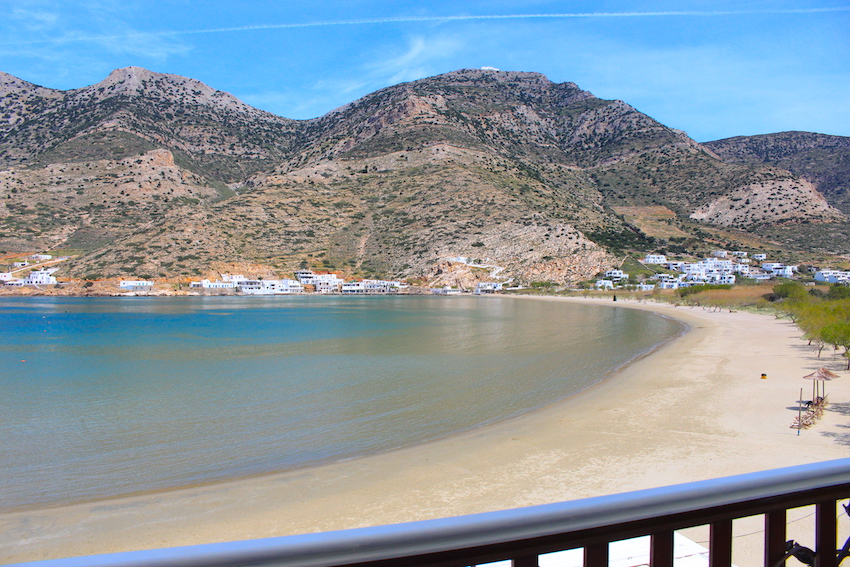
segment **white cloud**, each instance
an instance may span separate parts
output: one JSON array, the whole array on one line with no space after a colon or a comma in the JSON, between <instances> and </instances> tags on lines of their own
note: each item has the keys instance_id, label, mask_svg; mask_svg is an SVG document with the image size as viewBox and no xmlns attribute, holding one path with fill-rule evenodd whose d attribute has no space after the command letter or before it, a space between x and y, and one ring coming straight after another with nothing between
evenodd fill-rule
<instances>
[{"instance_id":1,"label":"white cloud","mask_svg":"<svg viewBox=\"0 0 850 567\"><path fill-rule=\"evenodd\" d=\"M430 38L416 36L409 38L407 47L404 52L385 58L380 58L364 65L364 69L371 78L371 82L382 86L419 79L434 74L439 63L445 62L464 49L464 42L452 36L443 35Z\"/></svg>"}]
</instances>

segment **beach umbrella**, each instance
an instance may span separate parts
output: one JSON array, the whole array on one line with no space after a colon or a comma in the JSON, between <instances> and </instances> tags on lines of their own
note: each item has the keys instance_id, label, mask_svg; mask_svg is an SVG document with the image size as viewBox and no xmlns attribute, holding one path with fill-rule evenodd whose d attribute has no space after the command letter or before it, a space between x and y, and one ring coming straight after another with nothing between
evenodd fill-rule
<instances>
[{"instance_id":1,"label":"beach umbrella","mask_svg":"<svg viewBox=\"0 0 850 567\"><path fill-rule=\"evenodd\" d=\"M803 378L813 380L813 403L817 398L817 392L816 387L818 381L823 382L834 379L840 376L830 371L826 367L822 367L814 372L803 377ZM825 387L821 395L825 395Z\"/></svg>"}]
</instances>

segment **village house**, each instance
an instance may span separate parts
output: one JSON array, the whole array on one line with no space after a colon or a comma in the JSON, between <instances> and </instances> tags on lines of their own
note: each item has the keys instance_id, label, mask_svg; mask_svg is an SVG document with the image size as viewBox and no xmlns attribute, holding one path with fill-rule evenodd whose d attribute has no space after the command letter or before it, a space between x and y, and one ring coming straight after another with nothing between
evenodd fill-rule
<instances>
[{"instance_id":1,"label":"village house","mask_svg":"<svg viewBox=\"0 0 850 567\"><path fill-rule=\"evenodd\" d=\"M629 274L624 272L619 269L612 269L605 272L604 278L611 280L615 282L619 282L622 280L628 280Z\"/></svg>"},{"instance_id":2,"label":"village house","mask_svg":"<svg viewBox=\"0 0 850 567\"><path fill-rule=\"evenodd\" d=\"M830 270L820 270L815 273L814 277L815 281L826 283L832 283L847 284L850 280L850 271Z\"/></svg>"},{"instance_id":3,"label":"village house","mask_svg":"<svg viewBox=\"0 0 850 567\"><path fill-rule=\"evenodd\" d=\"M154 285L155 281L139 280L121 280L119 283L119 288L127 290L150 290Z\"/></svg>"},{"instance_id":4,"label":"village house","mask_svg":"<svg viewBox=\"0 0 850 567\"><path fill-rule=\"evenodd\" d=\"M667 264L667 259L665 255L657 254L647 254L643 260L643 264Z\"/></svg>"},{"instance_id":5,"label":"village house","mask_svg":"<svg viewBox=\"0 0 850 567\"><path fill-rule=\"evenodd\" d=\"M474 293L478 295L483 294L489 294L494 293L503 289L503 284L499 282L478 282L475 289Z\"/></svg>"},{"instance_id":6,"label":"village house","mask_svg":"<svg viewBox=\"0 0 850 567\"><path fill-rule=\"evenodd\" d=\"M341 293L346 294L390 294L397 293L401 286L399 282L395 281L377 280L363 280L356 282L345 282L341 284Z\"/></svg>"},{"instance_id":7,"label":"village house","mask_svg":"<svg viewBox=\"0 0 850 567\"><path fill-rule=\"evenodd\" d=\"M57 279L51 274L57 270L35 270L31 272L24 278L23 283L25 285L53 285L57 283Z\"/></svg>"},{"instance_id":8,"label":"village house","mask_svg":"<svg viewBox=\"0 0 850 567\"><path fill-rule=\"evenodd\" d=\"M203 280L190 282L190 288L213 289L236 289L236 283L231 281L219 281L211 282L208 278Z\"/></svg>"},{"instance_id":9,"label":"village house","mask_svg":"<svg viewBox=\"0 0 850 567\"><path fill-rule=\"evenodd\" d=\"M285 279L281 280L245 280L240 282L237 288L239 292L250 295L264 295L287 294L300 294L303 290L301 283L295 280Z\"/></svg>"}]
</instances>

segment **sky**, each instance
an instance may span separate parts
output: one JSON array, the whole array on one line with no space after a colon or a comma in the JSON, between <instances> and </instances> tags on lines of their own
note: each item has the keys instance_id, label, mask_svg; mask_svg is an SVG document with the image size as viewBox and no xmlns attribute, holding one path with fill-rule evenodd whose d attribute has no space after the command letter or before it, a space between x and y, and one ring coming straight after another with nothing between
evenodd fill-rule
<instances>
[{"instance_id":1,"label":"sky","mask_svg":"<svg viewBox=\"0 0 850 567\"><path fill-rule=\"evenodd\" d=\"M190 77L234 95L251 105L292 119L314 118L384 87L464 68L494 67L503 70L540 72L556 83L571 82L601 98L622 100L666 125L684 131L697 141L795 130L850 136L850 0L630 0L564 1L534 0L427 0L227 0L0 0L0 70L41 86L65 90L96 84L117 68L132 66Z\"/></svg>"}]
</instances>

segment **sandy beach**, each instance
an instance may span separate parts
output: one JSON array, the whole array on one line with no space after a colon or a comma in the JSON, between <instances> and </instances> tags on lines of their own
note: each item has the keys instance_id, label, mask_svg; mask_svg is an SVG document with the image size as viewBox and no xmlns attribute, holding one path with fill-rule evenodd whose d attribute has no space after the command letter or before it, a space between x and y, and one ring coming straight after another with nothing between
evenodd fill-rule
<instances>
[{"instance_id":1,"label":"sandy beach","mask_svg":"<svg viewBox=\"0 0 850 567\"><path fill-rule=\"evenodd\" d=\"M0 562L7 563L117 551L258 538L421 520L563 501L846 457L850 452L850 373L843 371L847 361L825 349L820 360L790 321L748 312L713 311L664 304L572 298L515 300L599 302L611 307L651 310L688 323L690 331L590 390L526 416L447 439L386 454L297 471L227 483L58 508L0 514ZM823 365L842 377L826 384L832 406L815 426L798 434L789 427L795 415L801 387L804 399L811 398L811 382L800 378ZM745 567L760 565L760 522L744 520L735 523L735 563ZM809 510L790 513L789 536L811 545ZM693 529L685 534L699 542L707 530Z\"/></svg>"}]
</instances>

